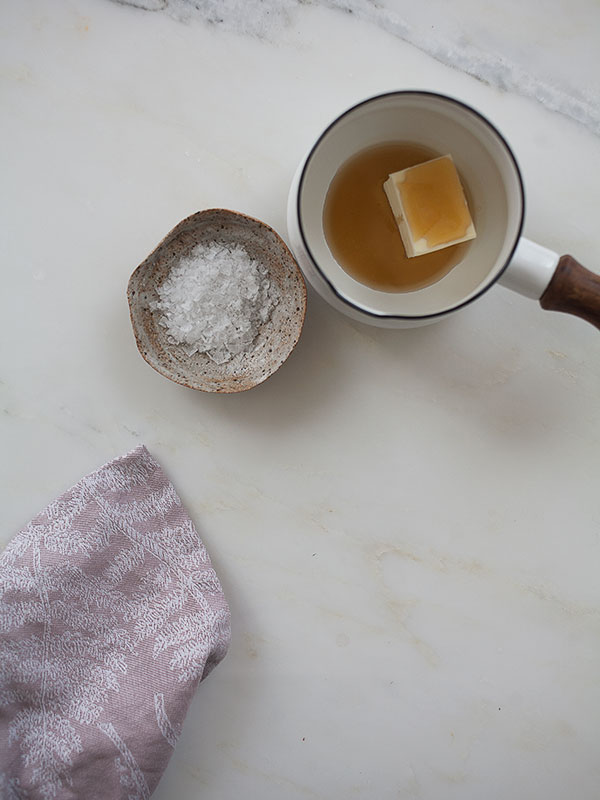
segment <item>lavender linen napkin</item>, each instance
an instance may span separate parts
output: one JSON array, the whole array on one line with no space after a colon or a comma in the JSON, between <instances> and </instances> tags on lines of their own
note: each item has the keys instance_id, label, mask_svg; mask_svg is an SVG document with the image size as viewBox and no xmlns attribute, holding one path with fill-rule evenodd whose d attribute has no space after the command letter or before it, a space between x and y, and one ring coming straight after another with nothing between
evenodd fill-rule
<instances>
[{"instance_id":1,"label":"lavender linen napkin","mask_svg":"<svg viewBox=\"0 0 600 800\"><path fill-rule=\"evenodd\" d=\"M225 656L230 634L229 608L208 556L171 483L148 451L142 447L90 474L45 509L12 540L0 558L0 798L10 800L105 800L142 800L150 796L167 765L196 685Z\"/></svg>"}]
</instances>

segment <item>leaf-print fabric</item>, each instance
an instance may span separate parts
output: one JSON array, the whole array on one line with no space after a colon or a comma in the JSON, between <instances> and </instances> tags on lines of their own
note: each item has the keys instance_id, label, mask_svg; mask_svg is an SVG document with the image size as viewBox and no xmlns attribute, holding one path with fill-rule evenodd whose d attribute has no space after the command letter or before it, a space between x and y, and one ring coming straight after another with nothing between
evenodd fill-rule
<instances>
[{"instance_id":1,"label":"leaf-print fabric","mask_svg":"<svg viewBox=\"0 0 600 800\"><path fill-rule=\"evenodd\" d=\"M69 800L144 800L150 796L169 760L195 687L225 655L230 637L229 609L207 553L173 487L158 464L143 446L91 473L44 510L12 540L0 557L0 796L14 799Z\"/></svg>"}]
</instances>

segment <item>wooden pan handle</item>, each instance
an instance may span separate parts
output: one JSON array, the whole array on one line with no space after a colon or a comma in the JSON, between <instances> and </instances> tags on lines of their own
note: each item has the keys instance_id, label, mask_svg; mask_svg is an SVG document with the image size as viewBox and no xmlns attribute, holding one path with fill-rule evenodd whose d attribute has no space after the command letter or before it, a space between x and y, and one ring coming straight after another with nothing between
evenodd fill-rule
<instances>
[{"instance_id":1,"label":"wooden pan handle","mask_svg":"<svg viewBox=\"0 0 600 800\"><path fill-rule=\"evenodd\" d=\"M570 255L562 255L551 280L539 301L543 309L567 313L580 317L600 329L600 276L590 271L584 267Z\"/></svg>"}]
</instances>

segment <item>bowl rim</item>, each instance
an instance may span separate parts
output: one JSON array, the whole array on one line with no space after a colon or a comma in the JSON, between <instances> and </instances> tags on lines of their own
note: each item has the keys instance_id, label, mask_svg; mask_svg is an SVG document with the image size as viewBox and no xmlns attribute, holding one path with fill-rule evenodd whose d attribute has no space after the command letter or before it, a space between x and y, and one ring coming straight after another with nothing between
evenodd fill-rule
<instances>
[{"instance_id":1,"label":"bowl rim","mask_svg":"<svg viewBox=\"0 0 600 800\"><path fill-rule=\"evenodd\" d=\"M295 213L302 244L315 270L338 300L363 315L376 319L385 319L405 321L426 320L435 320L446 316L476 301L496 283L507 269L514 255L523 231L525 216L525 190L521 171L515 155L507 140L487 117L463 101L443 93L425 90L395 90L371 96L353 105L340 114L323 130L310 149L302 165L296 194ZM322 269L310 248L304 229L300 205L307 169L318 147L330 131L347 116L362 107L386 98L410 95L425 97L434 97L456 105L475 116L486 125L502 144L515 170L519 195L520 215L513 244L504 263L492 279L474 294L466 299L439 311L427 314L393 314L375 312L353 301L337 289L335 285Z\"/></svg>"},{"instance_id":2,"label":"bowl rim","mask_svg":"<svg viewBox=\"0 0 600 800\"><path fill-rule=\"evenodd\" d=\"M278 371L287 360L297 345L301 335L305 321L307 304L307 291L305 279L295 257L286 243L275 229L261 220L245 213L219 207L212 207L197 211L187 216L174 225L134 270L130 275L127 286L127 297L131 324L138 351L144 360L157 372L175 383L197 391L213 394L234 394L248 391L261 384ZM144 268L149 260L173 235L177 229L193 219L197 219L210 213L220 213L225 215L244 219L257 224L272 233L289 257L299 280L299 286L301 294L300 303L300 318L297 334L293 339L288 353L281 363L272 371L267 373L259 380L251 385L232 388L213 389L192 385L184 379L175 377L161 367L160 362L153 364L144 350L138 334L138 326L134 318L133 305L135 301L132 296L134 279Z\"/></svg>"}]
</instances>

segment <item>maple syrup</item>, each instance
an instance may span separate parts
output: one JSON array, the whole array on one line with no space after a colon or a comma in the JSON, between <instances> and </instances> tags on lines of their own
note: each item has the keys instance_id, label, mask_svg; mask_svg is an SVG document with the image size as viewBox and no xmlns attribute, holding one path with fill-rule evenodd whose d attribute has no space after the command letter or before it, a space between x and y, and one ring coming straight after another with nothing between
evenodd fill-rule
<instances>
[{"instance_id":1,"label":"maple syrup","mask_svg":"<svg viewBox=\"0 0 600 800\"><path fill-rule=\"evenodd\" d=\"M392 142L363 149L342 165L331 182L324 205L323 222L325 236L332 254L341 267L356 280L374 289L390 292L405 292L417 290L438 281L463 259L470 242L465 242L412 258L408 258L383 186L390 174L438 157L440 153L414 143Z\"/></svg>"}]
</instances>

